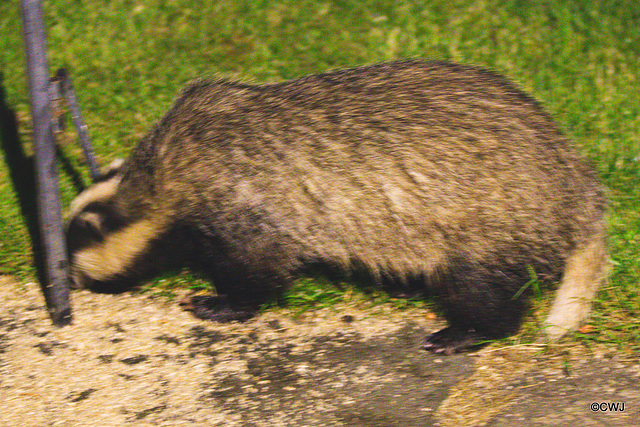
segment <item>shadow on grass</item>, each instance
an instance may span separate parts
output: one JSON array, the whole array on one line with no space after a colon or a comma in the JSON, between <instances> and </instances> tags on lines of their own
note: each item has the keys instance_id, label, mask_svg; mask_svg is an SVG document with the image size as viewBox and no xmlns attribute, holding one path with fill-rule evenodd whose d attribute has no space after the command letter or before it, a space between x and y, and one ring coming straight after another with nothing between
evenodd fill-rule
<instances>
[{"instance_id":1,"label":"shadow on grass","mask_svg":"<svg viewBox=\"0 0 640 427\"><path fill-rule=\"evenodd\" d=\"M47 277L42 238L38 217L38 206L35 176L35 164L34 157L27 155L19 136L17 118L15 112L6 104L6 92L4 86L4 77L0 72L0 145L5 154L6 164L20 207L20 211L30 236L34 265L36 269L36 275L41 287L50 314L53 308L53 302L49 293L46 288ZM73 168L70 162L57 150L58 157L61 161L63 169L71 178L76 187L82 188L82 182L79 174Z\"/></svg>"},{"instance_id":2,"label":"shadow on grass","mask_svg":"<svg viewBox=\"0 0 640 427\"><path fill-rule=\"evenodd\" d=\"M0 144L5 154L6 164L20 206L20 210L30 235L33 252L33 257L37 273L37 277L41 284L44 283L45 268L41 242L41 236L38 221L34 158L26 154L20 140L18 130L18 124L15 112L6 104L5 93L2 74L0 74Z\"/></svg>"}]
</instances>

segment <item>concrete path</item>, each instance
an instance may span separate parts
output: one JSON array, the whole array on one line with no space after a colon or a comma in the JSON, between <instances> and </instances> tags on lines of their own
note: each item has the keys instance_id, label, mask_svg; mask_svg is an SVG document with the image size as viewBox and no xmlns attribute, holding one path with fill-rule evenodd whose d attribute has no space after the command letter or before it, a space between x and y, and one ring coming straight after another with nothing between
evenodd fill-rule
<instances>
[{"instance_id":1,"label":"concrete path","mask_svg":"<svg viewBox=\"0 0 640 427\"><path fill-rule=\"evenodd\" d=\"M398 311L386 306L365 307L354 304L310 312L298 317L284 311L270 312L248 322L219 325L195 319L172 301L134 294L104 295L83 291L73 292L74 324L55 330L46 315L38 284L21 285L0 275L0 421L3 426L428 426L640 426L640 362L600 348L588 350L578 345L547 349L537 346L504 348L490 347L473 354L439 357L418 349L424 335L443 326L418 310ZM618 404L617 411L606 404Z\"/></svg>"}]
</instances>

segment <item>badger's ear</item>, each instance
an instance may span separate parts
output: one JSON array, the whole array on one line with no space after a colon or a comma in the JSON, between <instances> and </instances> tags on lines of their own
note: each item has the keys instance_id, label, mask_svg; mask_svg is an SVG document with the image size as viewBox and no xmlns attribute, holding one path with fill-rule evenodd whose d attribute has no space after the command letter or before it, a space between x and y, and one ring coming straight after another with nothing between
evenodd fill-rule
<instances>
[{"instance_id":1,"label":"badger's ear","mask_svg":"<svg viewBox=\"0 0 640 427\"><path fill-rule=\"evenodd\" d=\"M120 172L121 168L124 163L123 159L118 158L112 161L106 169L100 176L96 181L97 182L105 181L110 179L114 176Z\"/></svg>"}]
</instances>

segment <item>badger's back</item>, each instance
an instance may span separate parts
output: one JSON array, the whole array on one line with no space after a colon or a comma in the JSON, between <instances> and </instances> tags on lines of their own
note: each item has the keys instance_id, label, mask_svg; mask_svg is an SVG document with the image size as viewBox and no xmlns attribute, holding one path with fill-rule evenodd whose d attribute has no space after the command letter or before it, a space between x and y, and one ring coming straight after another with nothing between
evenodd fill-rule
<instances>
[{"instance_id":1,"label":"badger's back","mask_svg":"<svg viewBox=\"0 0 640 427\"><path fill-rule=\"evenodd\" d=\"M266 226L255 233L274 233L304 260L321 260L349 266L355 262L372 270L404 276L428 273L460 255L493 263L505 256L536 263L540 274L558 272L569 251L590 233L588 229L603 213L601 190L593 175L536 102L499 76L480 69L438 62L400 62L317 75L279 84L255 86L218 81L199 81L190 86L139 150L140 159L148 159L150 149L159 170L162 212L174 212L179 218L207 215L206 220L230 228L229 222L254 221L257 215ZM243 245L254 245L257 236L249 235ZM237 212L253 212L244 217Z\"/></svg>"}]
</instances>

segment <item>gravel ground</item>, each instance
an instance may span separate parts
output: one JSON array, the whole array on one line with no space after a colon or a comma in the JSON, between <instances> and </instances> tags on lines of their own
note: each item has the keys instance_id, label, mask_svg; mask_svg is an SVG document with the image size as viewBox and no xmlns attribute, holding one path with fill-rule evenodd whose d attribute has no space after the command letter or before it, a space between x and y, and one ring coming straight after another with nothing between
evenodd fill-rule
<instances>
[{"instance_id":1,"label":"gravel ground","mask_svg":"<svg viewBox=\"0 0 640 427\"><path fill-rule=\"evenodd\" d=\"M423 335L442 326L418 310L395 311L383 305L367 309L346 305L314 311L297 318L284 311L269 312L245 323L216 324L196 319L169 300L134 294L109 295L78 291L73 293L74 323L58 330L50 325L38 284L21 285L0 275L0 297L4 303L0 315L0 426L384 426L545 425L618 426L636 425L640 415L640 364L608 351L573 348L542 352L538 345L501 349L491 347L473 354L440 357L418 350ZM591 402L625 403L625 411L590 411Z\"/></svg>"}]
</instances>

